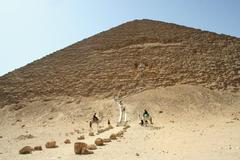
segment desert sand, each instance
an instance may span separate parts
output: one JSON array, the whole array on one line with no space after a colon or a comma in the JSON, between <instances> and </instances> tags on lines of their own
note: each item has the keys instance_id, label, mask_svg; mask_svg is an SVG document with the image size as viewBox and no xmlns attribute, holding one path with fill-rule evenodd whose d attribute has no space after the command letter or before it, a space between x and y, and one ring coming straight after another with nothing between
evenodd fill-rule
<instances>
[{"instance_id":1,"label":"desert sand","mask_svg":"<svg viewBox=\"0 0 240 160\"><path fill-rule=\"evenodd\" d=\"M116 122L118 118L118 110L117 105L112 98L107 98L103 99L96 97L91 98L77 97L50 97L40 98L29 101L21 102L21 107L16 107L16 105L9 105L0 110L0 140L0 160L40 160L44 159L53 160L75 160L80 159L119 160L128 159L157 160L161 159L170 160L240 160L240 97L239 93L233 93L225 91L214 91L201 87L186 85L176 86L143 91L139 93L122 98L127 110L128 123L131 127L125 132L123 137L99 147L90 155L76 155L74 152L74 142L84 142L88 144L94 144L95 138L108 138L111 134L122 130L122 126L116 128ZM107 119L110 119L114 128L94 136L88 136L90 130L88 124L94 111L103 115L101 127L107 127ZM138 115L141 114L145 107L152 115L154 124L146 127L140 126ZM21 155L17 152L24 146L38 146L39 144L43 147L43 151L35 151L31 154ZM48 149L45 148L45 143L51 140L57 141L58 148ZM64 144L64 139L70 139L71 144ZM76 140L81 135L85 136L85 140ZM96 134L97 128L94 124L93 129ZM30 134L34 137L26 136Z\"/></svg>"}]
</instances>

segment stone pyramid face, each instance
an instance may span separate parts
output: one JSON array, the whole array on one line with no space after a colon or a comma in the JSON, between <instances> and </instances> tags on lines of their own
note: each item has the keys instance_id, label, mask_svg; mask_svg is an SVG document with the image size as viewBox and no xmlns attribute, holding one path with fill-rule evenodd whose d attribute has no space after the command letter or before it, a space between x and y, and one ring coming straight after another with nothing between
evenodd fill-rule
<instances>
[{"instance_id":1,"label":"stone pyramid face","mask_svg":"<svg viewBox=\"0 0 240 160\"><path fill-rule=\"evenodd\" d=\"M200 85L211 89L224 90L228 90L238 92L240 85L240 39L234 37L212 33L182 26L157 21L147 20L136 20L121 25L86 39L49 55L12 72L0 77L0 106L19 102L24 99L30 99L35 97L48 96L96 96L107 97L117 95L119 96L133 94L148 89L163 86L170 86L178 84L185 84Z\"/></svg>"}]
</instances>

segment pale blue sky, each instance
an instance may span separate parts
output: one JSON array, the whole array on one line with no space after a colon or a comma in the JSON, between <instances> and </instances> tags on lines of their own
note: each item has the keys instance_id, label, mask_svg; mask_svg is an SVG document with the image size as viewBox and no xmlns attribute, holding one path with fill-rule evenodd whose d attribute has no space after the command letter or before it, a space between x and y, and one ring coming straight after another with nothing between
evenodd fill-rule
<instances>
[{"instance_id":1,"label":"pale blue sky","mask_svg":"<svg viewBox=\"0 0 240 160\"><path fill-rule=\"evenodd\" d=\"M8 72L25 65L50 53L60 49L97 33L103 31L127 21L137 19L151 19L180 24L186 26L232 35L240 38L240 0L117 0L39 0L0 0L0 76Z\"/></svg>"}]
</instances>

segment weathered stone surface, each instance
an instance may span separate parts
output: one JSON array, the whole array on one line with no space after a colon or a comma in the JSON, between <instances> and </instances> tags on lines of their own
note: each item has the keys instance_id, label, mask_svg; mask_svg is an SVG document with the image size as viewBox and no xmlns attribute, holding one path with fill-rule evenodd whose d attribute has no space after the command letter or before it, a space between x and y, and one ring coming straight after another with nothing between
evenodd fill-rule
<instances>
[{"instance_id":1,"label":"weathered stone surface","mask_svg":"<svg viewBox=\"0 0 240 160\"><path fill-rule=\"evenodd\" d=\"M109 138L104 138L103 141L105 143L107 143L111 142L111 139Z\"/></svg>"},{"instance_id":2,"label":"weathered stone surface","mask_svg":"<svg viewBox=\"0 0 240 160\"><path fill-rule=\"evenodd\" d=\"M93 154L93 152L88 150L88 145L86 143L80 142L76 142L74 145L74 150L75 154Z\"/></svg>"},{"instance_id":3,"label":"weathered stone surface","mask_svg":"<svg viewBox=\"0 0 240 160\"><path fill-rule=\"evenodd\" d=\"M110 139L112 140L116 140L117 139L117 135L113 133L113 134L110 135Z\"/></svg>"},{"instance_id":4,"label":"weathered stone surface","mask_svg":"<svg viewBox=\"0 0 240 160\"><path fill-rule=\"evenodd\" d=\"M56 145L56 141L50 141L46 143L45 146L47 148L57 148L59 146Z\"/></svg>"},{"instance_id":5,"label":"weathered stone surface","mask_svg":"<svg viewBox=\"0 0 240 160\"><path fill-rule=\"evenodd\" d=\"M28 135L21 135L16 138L18 140L23 140L35 138L36 137L30 134L26 134Z\"/></svg>"},{"instance_id":6,"label":"weathered stone surface","mask_svg":"<svg viewBox=\"0 0 240 160\"><path fill-rule=\"evenodd\" d=\"M118 137L123 137L124 131L120 131L115 135Z\"/></svg>"},{"instance_id":7,"label":"weathered stone surface","mask_svg":"<svg viewBox=\"0 0 240 160\"><path fill-rule=\"evenodd\" d=\"M84 135L82 135L76 139L80 140L84 140L85 139Z\"/></svg>"},{"instance_id":8,"label":"weathered stone surface","mask_svg":"<svg viewBox=\"0 0 240 160\"><path fill-rule=\"evenodd\" d=\"M35 146L33 150L36 151L42 151L42 146Z\"/></svg>"},{"instance_id":9,"label":"weathered stone surface","mask_svg":"<svg viewBox=\"0 0 240 160\"><path fill-rule=\"evenodd\" d=\"M90 150L96 150L97 148L98 147L94 144L90 144L90 146L89 144L87 148Z\"/></svg>"},{"instance_id":10,"label":"weathered stone surface","mask_svg":"<svg viewBox=\"0 0 240 160\"><path fill-rule=\"evenodd\" d=\"M70 144L72 142L68 139L67 139L63 142L66 144Z\"/></svg>"},{"instance_id":11,"label":"weathered stone surface","mask_svg":"<svg viewBox=\"0 0 240 160\"><path fill-rule=\"evenodd\" d=\"M33 148L29 146L26 146L22 148L19 152L19 154L31 154L33 150Z\"/></svg>"},{"instance_id":12,"label":"weathered stone surface","mask_svg":"<svg viewBox=\"0 0 240 160\"><path fill-rule=\"evenodd\" d=\"M94 136L94 133L93 132L89 132L89 136Z\"/></svg>"},{"instance_id":13,"label":"weathered stone surface","mask_svg":"<svg viewBox=\"0 0 240 160\"><path fill-rule=\"evenodd\" d=\"M0 77L0 107L4 106L8 104L16 104L23 99L30 99L35 97L50 96L89 96L100 95L108 97L119 94L119 96L133 94L142 90L158 87L172 86L176 84L183 84L200 85L211 89L239 91L240 83L239 77L240 51L240 39L234 37L207 32L172 24L162 22L147 20L138 20L126 23L108 31L99 34L72 45L68 47L14 71L4 76Z\"/></svg>"},{"instance_id":14,"label":"weathered stone surface","mask_svg":"<svg viewBox=\"0 0 240 160\"><path fill-rule=\"evenodd\" d=\"M103 139L102 138L98 138L95 140L95 144L98 146L100 146L104 145Z\"/></svg>"}]
</instances>

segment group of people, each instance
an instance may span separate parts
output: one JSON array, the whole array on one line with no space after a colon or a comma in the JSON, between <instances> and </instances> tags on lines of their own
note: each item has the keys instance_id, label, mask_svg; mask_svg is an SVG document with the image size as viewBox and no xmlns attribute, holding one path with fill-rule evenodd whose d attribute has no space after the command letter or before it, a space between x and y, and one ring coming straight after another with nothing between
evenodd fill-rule
<instances>
[{"instance_id":1,"label":"group of people","mask_svg":"<svg viewBox=\"0 0 240 160\"><path fill-rule=\"evenodd\" d=\"M124 105L123 104L122 100L117 100L119 99L114 98L115 102L117 102L119 110L119 118L117 124L117 126L126 125L127 123L127 117L126 110L126 106ZM150 123L151 124L153 124L152 118L149 113L145 108L142 115L143 116L139 115L140 121L139 125L140 124L142 126L146 126ZM94 114L91 121L90 122L90 128L92 128L92 124L95 123L98 125L100 121L95 112ZM110 120L108 120L108 125L110 125Z\"/></svg>"}]
</instances>

